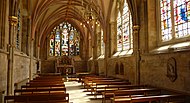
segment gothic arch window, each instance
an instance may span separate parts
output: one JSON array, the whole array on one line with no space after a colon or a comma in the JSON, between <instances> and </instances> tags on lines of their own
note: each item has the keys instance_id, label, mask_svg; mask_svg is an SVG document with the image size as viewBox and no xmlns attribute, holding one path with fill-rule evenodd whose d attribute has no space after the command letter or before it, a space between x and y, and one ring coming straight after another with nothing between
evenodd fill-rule
<instances>
[{"instance_id":1,"label":"gothic arch window","mask_svg":"<svg viewBox=\"0 0 190 103\"><path fill-rule=\"evenodd\" d=\"M190 0L160 0L160 7L161 15L160 13L161 19L161 33L162 37L161 40L164 41L168 41L173 39L177 39L186 37L190 35Z\"/></svg>"},{"instance_id":2,"label":"gothic arch window","mask_svg":"<svg viewBox=\"0 0 190 103\"><path fill-rule=\"evenodd\" d=\"M117 19L117 51L122 51L122 42L123 44L122 39L122 27L121 16L120 11L119 11Z\"/></svg>"},{"instance_id":3,"label":"gothic arch window","mask_svg":"<svg viewBox=\"0 0 190 103\"><path fill-rule=\"evenodd\" d=\"M118 8L117 23L117 54L116 52L115 56L121 55L132 54L133 50L133 43L132 28L132 17L129 9L126 0L124 0L124 2L122 6L120 5ZM119 8L123 7L123 9L122 10Z\"/></svg>"},{"instance_id":4,"label":"gothic arch window","mask_svg":"<svg viewBox=\"0 0 190 103\"><path fill-rule=\"evenodd\" d=\"M103 30L102 28L99 34L101 35L98 37L98 41L100 42L100 56L98 58L100 59L105 57L105 49L104 36Z\"/></svg>"},{"instance_id":5,"label":"gothic arch window","mask_svg":"<svg viewBox=\"0 0 190 103\"><path fill-rule=\"evenodd\" d=\"M104 55L105 53L105 44L103 39L105 38L103 38L104 34L102 29L101 31L101 55Z\"/></svg>"},{"instance_id":6,"label":"gothic arch window","mask_svg":"<svg viewBox=\"0 0 190 103\"><path fill-rule=\"evenodd\" d=\"M18 21L17 25L17 29L16 40L16 48L19 49L20 49L20 41L21 27L21 12L19 7L17 14Z\"/></svg>"},{"instance_id":7,"label":"gothic arch window","mask_svg":"<svg viewBox=\"0 0 190 103\"><path fill-rule=\"evenodd\" d=\"M190 0L160 0L159 4L158 2L160 9L159 8L160 14L160 24L159 22L160 28L160 44L169 44L164 49L174 48L173 49L184 47L186 46L190 46L189 42L185 42L190 40L190 4Z\"/></svg>"},{"instance_id":8,"label":"gothic arch window","mask_svg":"<svg viewBox=\"0 0 190 103\"><path fill-rule=\"evenodd\" d=\"M79 36L80 34L77 30L76 28L75 28L70 24L66 22L61 23L59 26L58 26L54 28L50 35L49 40L50 40L49 43L50 43L49 48L49 55L52 56L70 56L68 55L74 56L79 55L79 44L80 40Z\"/></svg>"}]
</instances>

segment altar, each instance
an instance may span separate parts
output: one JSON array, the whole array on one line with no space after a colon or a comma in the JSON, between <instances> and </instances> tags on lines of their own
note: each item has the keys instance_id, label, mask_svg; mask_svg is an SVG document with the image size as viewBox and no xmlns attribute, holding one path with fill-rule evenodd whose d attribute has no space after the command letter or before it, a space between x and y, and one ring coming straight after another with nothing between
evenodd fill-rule
<instances>
[{"instance_id":1,"label":"altar","mask_svg":"<svg viewBox=\"0 0 190 103\"><path fill-rule=\"evenodd\" d=\"M73 58L66 56L61 57L57 58L56 62L55 66L56 64L56 73L61 73L63 75L68 75L76 73L75 72L74 67Z\"/></svg>"}]
</instances>

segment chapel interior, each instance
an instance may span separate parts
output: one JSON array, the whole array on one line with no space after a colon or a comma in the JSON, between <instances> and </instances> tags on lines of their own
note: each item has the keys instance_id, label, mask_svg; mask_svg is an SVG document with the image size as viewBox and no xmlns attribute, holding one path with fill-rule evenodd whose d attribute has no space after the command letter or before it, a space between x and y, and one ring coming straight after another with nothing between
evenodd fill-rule
<instances>
[{"instance_id":1,"label":"chapel interior","mask_svg":"<svg viewBox=\"0 0 190 103\"><path fill-rule=\"evenodd\" d=\"M159 88L165 91L171 91L188 96L190 96L190 0L0 0L0 102L6 101L4 97L14 95L15 89L29 81L35 80L40 74L53 75L53 74L62 76L67 81L75 78L79 79L86 78L91 75L121 79L130 82L131 85L147 85ZM190 98L186 99L184 103L189 103ZM70 94L68 98L73 98ZM170 102L173 103L179 103L177 102Z\"/></svg>"}]
</instances>

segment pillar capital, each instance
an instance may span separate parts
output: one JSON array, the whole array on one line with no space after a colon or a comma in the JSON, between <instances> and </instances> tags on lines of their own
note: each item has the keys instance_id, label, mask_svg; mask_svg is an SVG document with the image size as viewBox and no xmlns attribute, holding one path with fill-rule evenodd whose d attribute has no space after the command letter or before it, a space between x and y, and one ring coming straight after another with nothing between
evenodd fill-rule
<instances>
[{"instance_id":1,"label":"pillar capital","mask_svg":"<svg viewBox=\"0 0 190 103\"><path fill-rule=\"evenodd\" d=\"M138 32L140 28L140 26L138 25L134 25L133 27L133 31L134 33L138 33Z\"/></svg>"},{"instance_id":2,"label":"pillar capital","mask_svg":"<svg viewBox=\"0 0 190 103\"><path fill-rule=\"evenodd\" d=\"M10 24L16 26L18 22L18 18L15 16L9 16L9 18Z\"/></svg>"}]
</instances>

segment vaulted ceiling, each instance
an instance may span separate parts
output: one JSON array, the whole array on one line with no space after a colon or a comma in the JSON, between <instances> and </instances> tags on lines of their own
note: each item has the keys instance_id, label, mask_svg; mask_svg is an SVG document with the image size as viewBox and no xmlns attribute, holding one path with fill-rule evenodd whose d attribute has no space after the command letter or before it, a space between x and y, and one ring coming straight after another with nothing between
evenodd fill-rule
<instances>
[{"instance_id":1,"label":"vaulted ceiling","mask_svg":"<svg viewBox=\"0 0 190 103\"><path fill-rule=\"evenodd\" d=\"M85 11L90 10L93 12L93 16L99 21L101 25L104 25L107 15L108 11L109 5L112 0L31 0L31 14L32 22L31 20L32 26L32 35L34 39L35 37L36 32L39 37L39 41L40 40L47 36L47 34L51 32L54 27L58 25L64 21L67 21L76 27L80 29L80 24L81 22L86 23L86 19L84 16ZM87 27L88 27L87 23L86 26ZM91 29L89 28L88 28L86 29Z\"/></svg>"}]
</instances>

